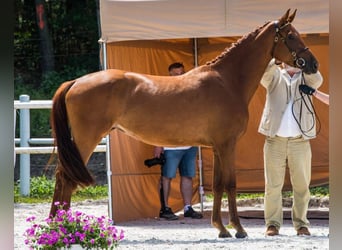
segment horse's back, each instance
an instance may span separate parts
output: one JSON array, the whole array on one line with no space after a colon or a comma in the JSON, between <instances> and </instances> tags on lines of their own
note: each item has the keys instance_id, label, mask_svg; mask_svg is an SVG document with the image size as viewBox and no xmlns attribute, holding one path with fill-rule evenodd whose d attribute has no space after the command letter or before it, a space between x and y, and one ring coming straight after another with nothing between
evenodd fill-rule
<instances>
[{"instance_id":1,"label":"horse's back","mask_svg":"<svg viewBox=\"0 0 342 250\"><path fill-rule=\"evenodd\" d=\"M164 137L158 140L166 144L169 140L176 144L182 141L191 141L201 143L208 139L203 136L208 137L216 135L215 131L231 130L232 120L237 120L238 113L236 108L241 106L234 102L238 98L223 87L221 78L215 71L211 71L204 67L199 67L183 75L175 77L149 75L113 69L90 74L77 79L67 95L67 107L71 122L80 125L84 123L96 123L106 131L112 127L118 127L135 137L146 142L152 143L151 138ZM159 122L153 122L157 120L162 122L164 126L160 126ZM208 121L218 121L213 123Z\"/></svg>"}]
</instances>

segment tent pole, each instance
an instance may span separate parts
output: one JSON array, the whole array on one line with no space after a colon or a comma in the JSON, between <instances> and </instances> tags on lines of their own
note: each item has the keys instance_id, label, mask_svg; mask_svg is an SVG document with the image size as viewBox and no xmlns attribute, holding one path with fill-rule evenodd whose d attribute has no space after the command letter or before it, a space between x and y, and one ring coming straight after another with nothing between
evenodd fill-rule
<instances>
[{"instance_id":1,"label":"tent pole","mask_svg":"<svg viewBox=\"0 0 342 250\"><path fill-rule=\"evenodd\" d=\"M108 194L108 209L109 219L110 217L113 221L114 224L112 206L112 189L111 180L112 174L111 170L110 151L110 137L108 134L106 137L106 158L107 174ZM99 42L101 43L102 51L102 57L103 59L102 64L102 68L103 70L107 70L107 45L106 41L101 39Z\"/></svg>"},{"instance_id":2,"label":"tent pole","mask_svg":"<svg viewBox=\"0 0 342 250\"><path fill-rule=\"evenodd\" d=\"M194 58L194 66L197 67L198 67L198 51L197 38L193 38L193 42Z\"/></svg>"},{"instance_id":3,"label":"tent pole","mask_svg":"<svg viewBox=\"0 0 342 250\"><path fill-rule=\"evenodd\" d=\"M199 180L200 182L199 187L200 203L200 207L202 214L203 212L204 192L203 187L203 170L202 159L201 148L199 145L198 150L198 160L199 176ZM197 38L193 38L193 42L194 58L194 66L197 67L198 67L198 49Z\"/></svg>"}]
</instances>

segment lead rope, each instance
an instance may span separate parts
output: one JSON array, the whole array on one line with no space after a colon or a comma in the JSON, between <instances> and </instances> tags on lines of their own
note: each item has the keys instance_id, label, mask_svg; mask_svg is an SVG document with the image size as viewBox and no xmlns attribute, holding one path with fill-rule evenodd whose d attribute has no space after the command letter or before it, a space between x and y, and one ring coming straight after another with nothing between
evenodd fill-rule
<instances>
[{"instance_id":1,"label":"lead rope","mask_svg":"<svg viewBox=\"0 0 342 250\"><path fill-rule=\"evenodd\" d=\"M321 128L321 123L315 109L311 99L309 95L299 92L301 97L293 101L292 108L292 113L295 120L298 125L299 128L303 134L304 135L311 138L316 137L306 134L315 128L314 127L315 123L317 123L316 130L316 134L317 136L320 132ZM306 107L312 118L312 125L309 129L305 130L302 128L301 123L302 118L303 104ZM299 117L296 117L294 109L296 101L300 101L300 108ZM305 84L305 80L303 72L302 73L302 80L301 84ZM295 91L299 91L298 87Z\"/></svg>"}]
</instances>

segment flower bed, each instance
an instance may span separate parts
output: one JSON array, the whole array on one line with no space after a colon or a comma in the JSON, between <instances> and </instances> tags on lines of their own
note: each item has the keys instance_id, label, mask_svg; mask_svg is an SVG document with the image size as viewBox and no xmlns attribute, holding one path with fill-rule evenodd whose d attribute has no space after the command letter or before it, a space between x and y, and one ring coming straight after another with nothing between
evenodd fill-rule
<instances>
[{"instance_id":1,"label":"flower bed","mask_svg":"<svg viewBox=\"0 0 342 250\"><path fill-rule=\"evenodd\" d=\"M32 249L46 249L69 248L74 244L78 244L85 249L113 249L117 247L120 241L124 238L124 234L123 230L119 230L113 225L113 221L105 216L97 217L78 211L73 212L71 209L67 210L62 209L65 203L63 205L58 202L54 204L59 207L58 208L56 216L45 219L46 224L36 224L34 215L26 219L31 224L30 228L26 229L24 235L26 238L24 243Z\"/></svg>"}]
</instances>

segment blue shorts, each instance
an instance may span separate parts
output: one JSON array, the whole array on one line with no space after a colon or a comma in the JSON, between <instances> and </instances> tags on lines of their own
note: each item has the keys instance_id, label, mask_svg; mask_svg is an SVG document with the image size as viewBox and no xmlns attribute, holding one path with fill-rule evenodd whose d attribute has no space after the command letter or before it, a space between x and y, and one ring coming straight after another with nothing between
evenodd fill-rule
<instances>
[{"instance_id":1,"label":"blue shorts","mask_svg":"<svg viewBox=\"0 0 342 250\"><path fill-rule=\"evenodd\" d=\"M198 150L198 148L196 147L192 147L188 149L174 150L165 150L164 153L166 161L162 169L162 175L165 177L171 178L175 178L177 169L179 166L179 172L181 176L190 177L194 177L196 173L196 158Z\"/></svg>"}]
</instances>

